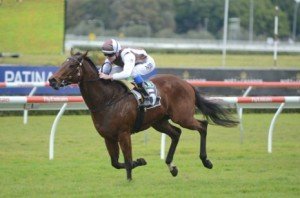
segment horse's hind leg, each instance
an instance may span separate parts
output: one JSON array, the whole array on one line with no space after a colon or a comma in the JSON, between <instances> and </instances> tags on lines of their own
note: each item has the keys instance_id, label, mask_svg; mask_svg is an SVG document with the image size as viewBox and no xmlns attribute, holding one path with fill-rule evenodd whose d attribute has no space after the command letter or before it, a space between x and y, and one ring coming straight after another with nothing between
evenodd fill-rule
<instances>
[{"instance_id":1,"label":"horse's hind leg","mask_svg":"<svg viewBox=\"0 0 300 198\"><path fill-rule=\"evenodd\" d=\"M206 121L197 120L192 117L190 118L192 119L186 119L182 121L174 120L173 121L183 127L186 128L199 131L201 137L200 144L200 156L199 156L202 162L205 167L210 169L214 166L213 165L209 159L207 159L206 144L207 128L208 122Z\"/></svg>"},{"instance_id":2,"label":"horse's hind leg","mask_svg":"<svg viewBox=\"0 0 300 198\"><path fill-rule=\"evenodd\" d=\"M154 128L159 131L168 135L171 139L171 144L165 161L171 173L174 177L177 176L178 172L178 170L176 166L172 163L174 154L175 154L176 148L181 134L181 130L178 128L172 125L167 121L169 120L164 120L161 122L157 123L153 125L153 129Z\"/></svg>"},{"instance_id":3,"label":"horse's hind leg","mask_svg":"<svg viewBox=\"0 0 300 198\"><path fill-rule=\"evenodd\" d=\"M200 137L201 135L200 152L200 158L202 162L205 167L210 169L214 166L213 165L210 161L210 160L207 159L206 144L207 128L208 122L206 121L197 120L202 126L200 131L199 129Z\"/></svg>"}]
</instances>

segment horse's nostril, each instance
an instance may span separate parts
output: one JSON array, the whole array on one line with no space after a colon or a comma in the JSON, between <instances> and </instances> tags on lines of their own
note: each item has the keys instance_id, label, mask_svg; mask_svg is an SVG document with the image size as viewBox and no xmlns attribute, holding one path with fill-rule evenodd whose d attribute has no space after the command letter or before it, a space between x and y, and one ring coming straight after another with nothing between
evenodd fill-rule
<instances>
[{"instance_id":1,"label":"horse's nostril","mask_svg":"<svg viewBox=\"0 0 300 198\"><path fill-rule=\"evenodd\" d=\"M56 89L60 89L58 87L58 83L56 79L54 78L49 78L48 82L49 80L49 84L52 88Z\"/></svg>"},{"instance_id":2,"label":"horse's nostril","mask_svg":"<svg viewBox=\"0 0 300 198\"><path fill-rule=\"evenodd\" d=\"M57 81L56 80L55 78L49 78L48 82L49 80L49 83L53 83Z\"/></svg>"}]
</instances>

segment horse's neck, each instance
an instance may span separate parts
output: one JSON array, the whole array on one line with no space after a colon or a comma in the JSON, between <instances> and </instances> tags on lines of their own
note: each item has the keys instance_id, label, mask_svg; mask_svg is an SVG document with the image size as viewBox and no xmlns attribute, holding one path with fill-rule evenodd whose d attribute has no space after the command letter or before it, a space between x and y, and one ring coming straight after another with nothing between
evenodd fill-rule
<instances>
[{"instance_id":1,"label":"horse's neck","mask_svg":"<svg viewBox=\"0 0 300 198\"><path fill-rule=\"evenodd\" d=\"M83 72L82 80L79 85L81 93L89 109L93 110L99 110L103 108L108 104L112 104L126 93L127 90L121 85L116 82L111 82L100 79L99 79L97 71L91 65L87 63L83 69L82 74Z\"/></svg>"},{"instance_id":2,"label":"horse's neck","mask_svg":"<svg viewBox=\"0 0 300 198\"><path fill-rule=\"evenodd\" d=\"M91 81L85 80L80 83L80 90L83 97L86 103L90 110L100 110L105 108L108 104L112 104L113 103L125 94L124 90L121 86L113 85L113 84L109 82L105 82L104 80Z\"/></svg>"},{"instance_id":3,"label":"horse's neck","mask_svg":"<svg viewBox=\"0 0 300 198\"><path fill-rule=\"evenodd\" d=\"M79 85L80 91L89 109L95 109L100 108L103 106L104 106L106 98L105 94L105 88L102 84L102 83L97 81L93 81L83 80Z\"/></svg>"},{"instance_id":4,"label":"horse's neck","mask_svg":"<svg viewBox=\"0 0 300 198\"><path fill-rule=\"evenodd\" d=\"M97 80L99 81L88 82L84 82L80 83L80 89L82 96L90 110L99 111L106 108L106 107L110 106L123 97L125 93L123 89L122 88L115 85L114 87L111 83L109 86L109 82L104 82L104 80Z\"/></svg>"}]
</instances>

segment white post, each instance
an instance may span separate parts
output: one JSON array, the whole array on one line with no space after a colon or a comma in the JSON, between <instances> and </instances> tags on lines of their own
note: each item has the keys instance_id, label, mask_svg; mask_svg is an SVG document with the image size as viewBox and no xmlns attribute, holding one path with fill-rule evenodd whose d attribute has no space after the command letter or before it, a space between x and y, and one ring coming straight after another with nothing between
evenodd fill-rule
<instances>
[{"instance_id":1,"label":"white post","mask_svg":"<svg viewBox=\"0 0 300 198\"><path fill-rule=\"evenodd\" d=\"M249 17L249 42L252 43L253 41L253 23L254 19L253 15L254 11L254 5L253 0L250 0L250 4Z\"/></svg>"},{"instance_id":2,"label":"white post","mask_svg":"<svg viewBox=\"0 0 300 198\"><path fill-rule=\"evenodd\" d=\"M276 15L275 13L274 28L274 53L273 57L274 61L274 66L277 66L277 59L278 43L278 15L279 7L277 6L275 7Z\"/></svg>"},{"instance_id":3,"label":"white post","mask_svg":"<svg viewBox=\"0 0 300 198\"><path fill-rule=\"evenodd\" d=\"M242 118L243 108L239 107L238 103L237 105L236 103L236 107L239 120L240 135L240 142L242 145L243 141L243 131Z\"/></svg>"},{"instance_id":4,"label":"white post","mask_svg":"<svg viewBox=\"0 0 300 198\"><path fill-rule=\"evenodd\" d=\"M244 132L242 120L243 108L238 106L237 104L237 110L239 118L240 124L239 123L240 129L240 142L242 145L243 141L243 134ZM243 95L243 97L248 96L249 92L252 90L252 86L249 86Z\"/></svg>"},{"instance_id":5,"label":"white post","mask_svg":"<svg viewBox=\"0 0 300 198\"><path fill-rule=\"evenodd\" d=\"M285 104L286 103L281 103L280 107L279 107L274 116L271 122L268 135L268 152L271 153L272 153L272 141L273 131L276 120L278 116L281 112Z\"/></svg>"},{"instance_id":6,"label":"white post","mask_svg":"<svg viewBox=\"0 0 300 198\"><path fill-rule=\"evenodd\" d=\"M56 117L52 126L50 135L49 148L49 160L53 160L54 158L54 142L56 130L57 125L67 106L67 103L64 103Z\"/></svg>"},{"instance_id":7,"label":"white post","mask_svg":"<svg viewBox=\"0 0 300 198\"><path fill-rule=\"evenodd\" d=\"M28 109L24 109L23 116L23 124L27 124L28 122ZM34 87L31 91L28 96L31 96L36 92L37 88L38 87ZM26 104L23 106L26 107Z\"/></svg>"},{"instance_id":8,"label":"white post","mask_svg":"<svg viewBox=\"0 0 300 198\"><path fill-rule=\"evenodd\" d=\"M161 150L160 155L161 159L164 159L165 157L165 148L166 134L162 133L161 140Z\"/></svg>"},{"instance_id":9,"label":"white post","mask_svg":"<svg viewBox=\"0 0 300 198\"><path fill-rule=\"evenodd\" d=\"M227 40L227 32L228 16L229 0L225 0L224 15L224 21L223 38L223 42L222 59L222 66L224 67L226 64L226 56Z\"/></svg>"}]
</instances>

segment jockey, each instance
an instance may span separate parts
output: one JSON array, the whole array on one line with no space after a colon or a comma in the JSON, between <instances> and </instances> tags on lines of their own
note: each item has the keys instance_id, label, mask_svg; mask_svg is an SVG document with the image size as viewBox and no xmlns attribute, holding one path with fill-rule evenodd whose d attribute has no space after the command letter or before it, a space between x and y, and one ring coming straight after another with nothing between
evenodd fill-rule
<instances>
[{"instance_id":1,"label":"jockey","mask_svg":"<svg viewBox=\"0 0 300 198\"><path fill-rule=\"evenodd\" d=\"M102 52L106 58L103 65L99 72L100 78L105 79L118 80L125 79L129 77L133 77L135 83L140 91L144 97L144 105L146 106L151 105L153 101L149 101L153 98L149 98L149 94L146 89L147 85L146 85L142 76L148 74L153 71L155 67L155 63L152 57L148 55L144 49L122 48L119 42L113 39L108 39L110 40L105 41L102 47Z\"/></svg>"}]
</instances>

